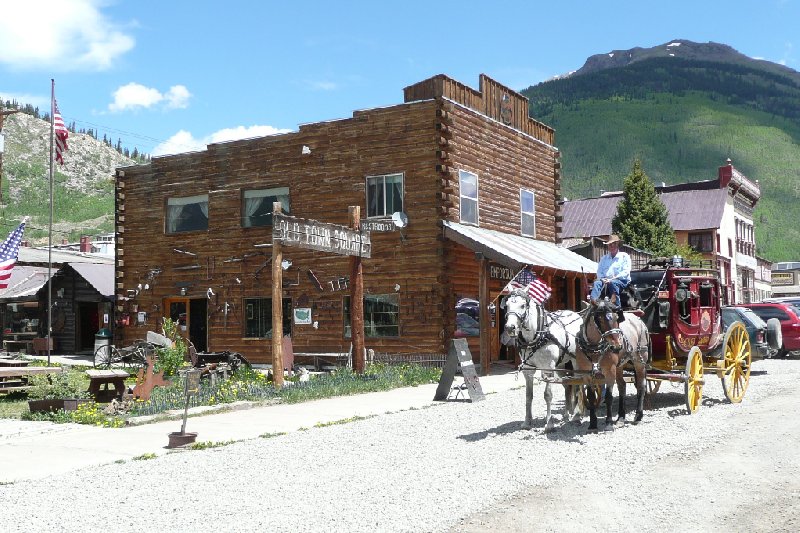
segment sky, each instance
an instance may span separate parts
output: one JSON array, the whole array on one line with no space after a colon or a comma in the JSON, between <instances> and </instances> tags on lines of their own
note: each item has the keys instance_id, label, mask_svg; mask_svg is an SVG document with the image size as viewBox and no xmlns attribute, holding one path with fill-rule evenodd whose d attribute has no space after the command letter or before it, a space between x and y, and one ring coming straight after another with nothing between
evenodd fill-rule
<instances>
[{"instance_id":1,"label":"sky","mask_svg":"<svg viewBox=\"0 0 800 533\"><path fill-rule=\"evenodd\" d=\"M476 89L481 72L517 91L581 67L590 55L638 47L651 47L679 39L727 44L746 55L800 69L800 0L672 0L668 2L604 0L492 1L279 0L0 0L0 98L38 106L42 112L50 112L51 79L55 79L55 93L64 122L94 130L129 149L156 155L205 149L208 143L298 130L298 125L352 117L353 111L403 103L403 88L442 73Z\"/></svg>"}]
</instances>

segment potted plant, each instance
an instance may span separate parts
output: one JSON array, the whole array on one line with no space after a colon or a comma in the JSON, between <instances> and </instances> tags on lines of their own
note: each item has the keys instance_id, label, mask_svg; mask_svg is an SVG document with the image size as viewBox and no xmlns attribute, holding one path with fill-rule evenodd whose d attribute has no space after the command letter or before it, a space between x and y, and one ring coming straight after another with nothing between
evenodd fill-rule
<instances>
[{"instance_id":1,"label":"potted plant","mask_svg":"<svg viewBox=\"0 0 800 533\"><path fill-rule=\"evenodd\" d=\"M90 396L85 383L78 372L65 371L57 374L39 375L33 375L30 379L30 387L28 391L29 412L53 411L61 409L68 411L76 410L79 404L90 402Z\"/></svg>"}]
</instances>

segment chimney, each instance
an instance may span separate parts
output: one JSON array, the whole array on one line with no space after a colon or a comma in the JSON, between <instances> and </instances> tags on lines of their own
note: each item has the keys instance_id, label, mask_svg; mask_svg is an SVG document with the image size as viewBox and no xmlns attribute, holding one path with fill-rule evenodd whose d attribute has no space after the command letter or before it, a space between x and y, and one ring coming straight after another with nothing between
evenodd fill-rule
<instances>
[{"instance_id":1,"label":"chimney","mask_svg":"<svg viewBox=\"0 0 800 533\"><path fill-rule=\"evenodd\" d=\"M89 236L81 236L80 241L80 252L87 253L92 253L92 247L91 240Z\"/></svg>"},{"instance_id":2,"label":"chimney","mask_svg":"<svg viewBox=\"0 0 800 533\"><path fill-rule=\"evenodd\" d=\"M20 242L20 247L29 247L29 242L26 240L24 240Z\"/></svg>"},{"instance_id":3,"label":"chimney","mask_svg":"<svg viewBox=\"0 0 800 533\"><path fill-rule=\"evenodd\" d=\"M66 238L62 238L62 242L61 243L62 245L66 245L68 244L68 240Z\"/></svg>"},{"instance_id":4,"label":"chimney","mask_svg":"<svg viewBox=\"0 0 800 533\"><path fill-rule=\"evenodd\" d=\"M727 188L732 178L732 172L733 168L731 159L729 157L726 161L726 165L719 167L718 171L719 189Z\"/></svg>"}]
</instances>

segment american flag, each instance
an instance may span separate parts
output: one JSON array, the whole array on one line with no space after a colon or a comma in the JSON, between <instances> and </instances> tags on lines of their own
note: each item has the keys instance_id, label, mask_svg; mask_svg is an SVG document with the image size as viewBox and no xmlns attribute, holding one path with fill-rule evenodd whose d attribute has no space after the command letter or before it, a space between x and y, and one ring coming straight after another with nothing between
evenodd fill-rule
<instances>
[{"instance_id":1,"label":"american flag","mask_svg":"<svg viewBox=\"0 0 800 533\"><path fill-rule=\"evenodd\" d=\"M64 123L62 118L56 101L54 99L53 104L54 113L53 114L53 120L55 139L55 157L57 162L63 165L64 163L63 156L63 152L67 151L67 140L69 132Z\"/></svg>"},{"instance_id":2,"label":"american flag","mask_svg":"<svg viewBox=\"0 0 800 533\"><path fill-rule=\"evenodd\" d=\"M24 232L25 222L23 222L13 231L9 235L5 241L0 246L0 289L4 289L8 287L8 283L11 276L12 270L17 260L21 240Z\"/></svg>"},{"instance_id":3,"label":"american flag","mask_svg":"<svg viewBox=\"0 0 800 533\"><path fill-rule=\"evenodd\" d=\"M552 295L552 289L532 271L529 267L525 267L507 285L506 289L513 289L517 288L525 291L531 299L541 304L547 300Z\"/></svg>"}]
</instances>

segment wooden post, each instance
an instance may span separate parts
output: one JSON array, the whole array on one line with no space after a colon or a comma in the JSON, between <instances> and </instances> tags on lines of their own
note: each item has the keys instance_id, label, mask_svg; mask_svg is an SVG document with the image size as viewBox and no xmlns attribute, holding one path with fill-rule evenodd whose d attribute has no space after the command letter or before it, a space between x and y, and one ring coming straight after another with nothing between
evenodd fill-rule
<instances>
[{"instance_id":1,"label":"wooden post","mask_svg":"<svg viewBox=\"0 0 800 533\"><path fill-rule=\"evenodd\" d=\"M350 307L353 368L356 373L362 374L365 368L364 347L364 320L363 297L363 281L361 257L356 255L350 257ZM360 206L349 206L349 219L351 228L358 231L360 226Z\"/></svg>"},{"instance_id":2,"label":"wooden post","mask_svg":"<svg viewBox=\"0 0 800 533\"><path fill-rule=\"evenodd\" d=\"M579 311L575 292L576 278L570 274L565 278L565 282L567 285L567 297L568 301L567 303L568 309Z\"/></svg>"},{"instance_id":3,"label":"wooden post","mask_svg":"<svg viewBox=\"0 0 800 533\"><path fill-rule=\"evenodd\" d=\"M490 331L491 327L491 319L488 307L490 303L489 292L489 260L481 253L476 253L476 257L479 261L479 297L480 353L481 375L488 375L491 365L491 335Z\"/></svg>"},{"instance_id":4,"label":"wooden post","mask_svg":"<svg viewBox=\"0 0 800 533\"><path fill-rule=\"evenodd\" d=\"M273 239L272 244L272 357L273 383L276 388L281 388L284 383L282 348L282 327L283 321L282 298L282 243ZM273 214L282 214L282 206L280 202L273 202Z\"/></svg>"}]
</instances>

